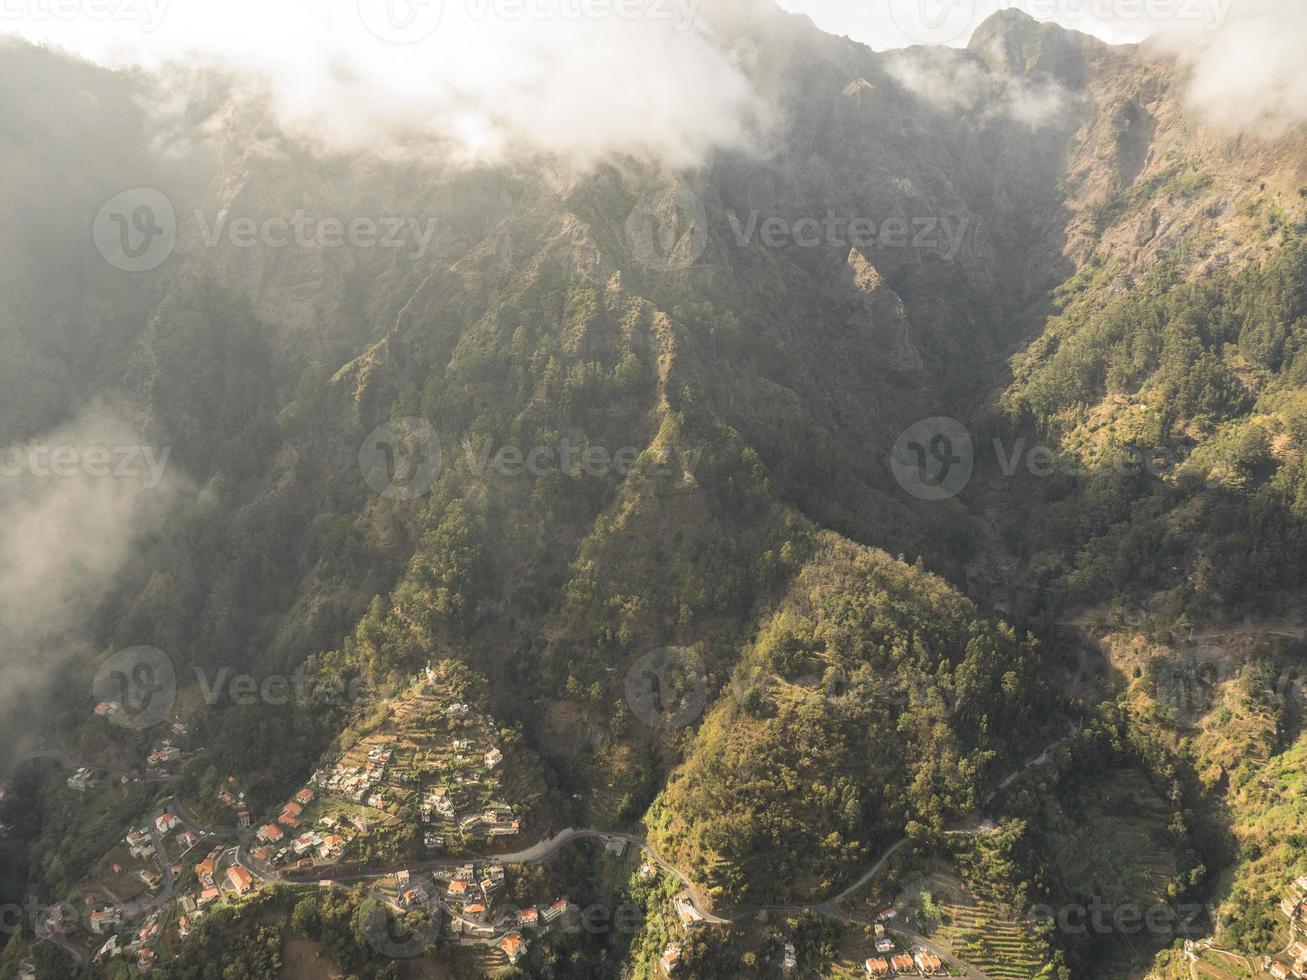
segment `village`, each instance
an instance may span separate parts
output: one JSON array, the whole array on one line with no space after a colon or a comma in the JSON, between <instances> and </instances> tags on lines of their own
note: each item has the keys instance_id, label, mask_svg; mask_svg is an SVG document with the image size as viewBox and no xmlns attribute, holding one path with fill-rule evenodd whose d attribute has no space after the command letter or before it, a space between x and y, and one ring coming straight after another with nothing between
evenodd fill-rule
<instances>
[{"instance_id":1,"label":"village","mask_svg":"<svg viewBox=\"0 0 1307 980\"><path fill-rule=\"evenodd\" d=\"M1307 942L1303 938L1307 933L1307 874L1297 878L1289 887L1279 906L1280 913L1288 920L1291 941L1284 953L1276 957L1266 957L1263 963L1263 969L1277 980L1302 980L1307 977Z\"/></svg>"},{"instance_id":2,"label":"village","mask_svg":"<svg viewBox=\"0 0 1307 980\"><path fill-rule=\"evenodd\" d=\"M184 940L214 904L237 901L267 885L315 884L323 869L350 862L449 857L449 869L422 873L401 871L372 890L396 912L424 910L445 916L449 934L461 943L495 946L515 963L533 936L546 930L573 908L565 896L538 908L511 909L498 902L506 878L502 864L457 861L457 855L519 837L523 823L503 783L507 765L504 741L494 720L469 705L438 666L431 665L390 703L385 723L357 738L339 757L317 771L256 826L253 808L235 776L228 776L210 803L233 816L234 829L208 830L188 820L182 802L170 797L145 823L131 830L99 861L79 900L88 914L71 914L73 901L50 906L42 918L42 932L77 959L98 962L122 956L146 972L156 963L161 940ZM144 772L122 773L62 761L74 770L65 782L74 793L87 794L117 782L164 782L185 754L179 742L189 733L186 725L174 720L150 748ZM121 708L112 701L95 705L95 715L110 721ZM405 828L419 827L416 851L405 846Z\"/></svg>"},{"instance_id":3,"label":"village","mask_svg":"<svg viewBox=\"0 0 1307 980\"><path fill-rule=\"evenodd\" d=\"M258 828L255 834L260 846L250 855L268 870L303 870L315 864L455 855L519 836L523 823L503 783L505 757L495 722L458 698L435 666L429 666L413 688L391 701L389 717L380 728L363 736L331 764L316 770L305 785L284 803L276 817ZM406 853L403 830L416 824L421 830L419 853Z\"/></svg>"},{"instance_id":4,"label":"village","mask_svg":"<svg viewBox=\"0 0 1307 980\"><path fill-rule=\"evenodd\" d=\"M45 934L78 959L126 958L144 973L178 947L215 906L237 903L267 887L332 888L363 880L370 895L399 916L419 915L437 936L461 946L487 947L515 964L533 943L552 930L571 928L578 910L564 893L527 905L504 900L516 865L542 864L573 838L599 839L609 856L622 861L632 839L644 849L644 859L632 872L641 880L680 878L669 912L684 936L721 919L705 915L690 894L687 880L654 857L642 840L624 834L569 830L517 851L535 784L515 768L514 735L477 707L453 665L428 665L405 689L372 707L366 727L345 732L338 750L274 806L254 806L237 776L227 775L209 799L193 801L208 814L231 814L217 829L198 825L179 798L168 797L144 823L131 829L97 865L92 881L81 886L88 915L64 916L71 903L52 907ZM896 910L886 907L873 927L875 954L861 963L866 977L948 975L949 969L934 952L888 931ZM185 758L186 725L173 721L151 744L145 773L117 774L122 781L167 782L169 770ZM110 772L79 766L68 779L69 788L82 795L102 786ZM657 967L665 977L683 976L683 939L666 943ZM793 942L785 940L779 965L784 977L797 974L798 958ZM112 704L96 706L97 715L111 716Z\"/></svg>"}]
</instances>

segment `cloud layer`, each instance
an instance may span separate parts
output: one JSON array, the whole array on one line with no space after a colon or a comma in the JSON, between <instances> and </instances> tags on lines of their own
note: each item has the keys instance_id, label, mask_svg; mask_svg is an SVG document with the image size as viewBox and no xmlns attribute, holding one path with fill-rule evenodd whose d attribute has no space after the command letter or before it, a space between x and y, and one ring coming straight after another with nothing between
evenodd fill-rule
<instances>
[{"instance_id":1,"label":"cloud layer","mask_svg":"<svg viewBox=\"0 0 1307 980\"><path fill-rule=\"evenodd\" d=\"M1187 95L1188 109L1228 132L1247 132L1269 138L1277 138L1307 121L1307 70L1304 66L1304 53L1307 49L1307 5L1300 0L1245 0L1234 7L1221 30L1193 30L1160 36L1155 43L1175 54L1193 69Z\"/></svg>"},{"instance_id":2,"label":"cloud layer","mask_svg":"<svg viewBox=\"0 0 1307 980\"><path fill-rule=\"evenodd\" d=\"M221 4L176 1L155 15L141 0L139 23L33 22L20 25L24 34L72 49L104 64L160 67L174 59L195 57L229 69L242 78L266 81L288 126L350 151L438 137L454 139L459 153L473 160L493 160L520 146L562 155L583 165L613 152L657 158L675 167L696 164L714 147L739 145L745 138L746 122L756 108L750 86L728 57L708 39L697 12L700 0L368 0L229 0Z\"/></svg>"}]
</instances>

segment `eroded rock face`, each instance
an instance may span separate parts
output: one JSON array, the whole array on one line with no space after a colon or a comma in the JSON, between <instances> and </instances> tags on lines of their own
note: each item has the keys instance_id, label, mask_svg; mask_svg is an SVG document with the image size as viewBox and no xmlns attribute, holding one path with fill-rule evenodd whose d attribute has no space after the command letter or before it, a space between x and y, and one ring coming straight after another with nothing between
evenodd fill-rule
<instances>
[{"instance_id":1,"label":"eroded rock face","mask_svg":"<svg viewBox=\"0 0 1307 980\"><path fill-rule=\"evenodd\" d=\"M911 374L920 373L924 365L921 354L913 342L903 302L889 286L875 267L856 249L851 249L832 289L833 296L846 310L849 328L866 338L868 363L886 366L895 371Z\"/></svg>"}]
</instances>

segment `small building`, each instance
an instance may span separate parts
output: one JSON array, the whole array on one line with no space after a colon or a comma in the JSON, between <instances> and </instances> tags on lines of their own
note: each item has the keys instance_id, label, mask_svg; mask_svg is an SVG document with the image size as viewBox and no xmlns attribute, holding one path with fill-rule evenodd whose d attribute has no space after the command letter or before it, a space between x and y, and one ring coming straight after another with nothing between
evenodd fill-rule
<instances>
[{"instance_id":1,"label":"small building","mask_svg":"<svg viewBox=\"0 0 1307 980\"><path fill-rule=\"evenodd\" d=\"M165 811L156 818L155 825L156 829L160 835L166 835L178 826L180 822L176 815L169 811Z\"/></svg>"},{"instance_id":2,"label":"small building","mask_svg":"<svg viewBox=\"0 0 1307 980\"><path fill-rule=\"evenodd\" d=\"M921 973L926 976L933 976L942 972L942 962L940 958L929 952L923 951L915 955L914 962Z\"/></svg>"},{"instance_id":3,"label":"small building","mask_svg":"<svg viewBox=\"0 0 1307 980\"><path fill-rule=\"evenodd\" d=\"M660 966L665 976L672 976L675 972L679 964L681 953L681 948L680 944L674 943L669 943L665 948L662 956L660 960Z\"/></svg>"},{"instance_id":4,"label":"small building","mask_svg":"<svg viewBox=\"0 0 1307 980\"><path fill-rule=\"evenodd\" d=\"M674 906L676 913L684 928L688 930L703 924L704 918L702 914L694 905L687 893L680 893L674 899Z\"/></svg>"},{"instance_id":5,"label":"small building","mask_svg":"<svg viewBox=\"0 0 1307 980\"><path fill-rule=\"evenodd\" d=\"M194 869L198 880L204 885L211 886L214 884L214 875L215 867L213 858L209 857L195 865Z\"/></svg>"},{"instance_id":6,"label":"small building","mask_svg":"<svg viewBox=\"0 0 1307 980\"><path fill-rule=\"evenodd\" d=\"M783 945L782 971L783 975L788 976L793 975L797 970L797 958L796 949L792 941L786 940Z\"/></svg>"},{"instance_id":7,"label":"small building","mask_svg":"<svg viewBox=\"0 0 1307 980\"><path fill-rule=\"evenodd\" d=\"M256 834L257 839L266 843L279 843L285 836L281 828L274 823L270 823L260 827Z\"/></svg>"},{"instance_id":8,"label":"small building","mask_svg":"<svg viewBox=\"0 0 1307 980\"><path fill-rule=\"evenodd\" d=\"M312 802L316 795L313 790L306 787L297 792L294 797L295 802L301 806L305 806Z\"/></svg>"},{"instance_id":9,"label":"small building","mask_svg":"<svg viewBox=\"0 0 1307 980\"><path fill-rule=\"evenodd\" d=\"M418 907L422 907L428 904L429 900L429 896L425 888L421 885L417 885L405 891L400 897L399 903L402 908L407 909Z\"/></svg>"},{"instance_id":10,"label":"small building","mask_svg":"<svg viewBox=\"0 0 1307 980\"><path fill-rule=\"evenodd\" d=\"M868 958L864 964L864 969L867 977L876 978L888 977L890 970L890 965L888 961L883 958Z\"/></svg>"},{"instance_id":11,"label":"small building","mask_svg":"<svg viewBox=\"0 0 1307 980\"><path fill-rule=\"evenodd\" d=\"M89 926L92 932L98 935L103 934L106 930L118 926L122 921L122 911L116 907L109 907L91 912L89 920Z\"/></svg>"},{"instance_id":12,"label":"small building","mask_svg":"<svg viewBox=\"0 0 1307 980\"><path fill-rule=\"evenodd\" d=\"M518 916L519 924L524 927L536 928L539 923L539 912L534 906L519 910Z\"/></svg>"},{"instance_id":13,"label":"small building","mask_svg":"<svg viewBox=\"0 0 1307 980\"><path fill-rule=\"evenodd\" d=\"M891 967L896 974L906 974L914 971L914 964L911 956L904 954L893 956L890 962Z\"/></svg>"},{"instance_id":14,"label":"small building","mask_svg":"<svg viewBox=\"0 0 1307 980\"><path fill-rule=\"evenodd\" d=\"M226 871L227 880L238 894L244 894L252 889L254 884L253 875L245 868L239 865L234 865Z\"/></svg>"},{"instance_id":15,"label":"small building","mask_svg":"<svg viewBox=\"0 0 1307 980\"><path fill-rule=\"evenodd\" d=\"M555 902L546 909L542 911L541 915L545 922L550 923L571 910L572 906L569 899L565 897Z\"/></svg>"},{"instance_id":16,"label":"small building","mask_svg":"<svg viewBox=\"0 0 1307 980\"><path fill-rule=\"evenodd\" d=\"M525 941L519 932L510 932L501 939L497 945L505 954L511 963L515 963L525 950Z\"/></svg>"},{"instance_id":17,"label":"small building","mask_svg":"<svg viewBox=\"0 0 1307 980\"><path fill-rule=\"evenodd\" d=\"M485 753L484 760L488 769L493 769L499 765L503 760L502 752L496 747L493 747Z\"/></svg>"}]
</instances>

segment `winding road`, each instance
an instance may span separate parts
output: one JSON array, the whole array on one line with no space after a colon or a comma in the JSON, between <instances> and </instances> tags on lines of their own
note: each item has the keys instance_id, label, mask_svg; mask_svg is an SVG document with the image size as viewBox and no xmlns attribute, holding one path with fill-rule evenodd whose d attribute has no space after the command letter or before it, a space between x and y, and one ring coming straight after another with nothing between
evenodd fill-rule
<instances>
[{"instance_id":1,"label":"winding road","mask_svg":"<svg viewBox=\"0 0 1307 980\"><path fill-rule=\"evenodd\" d=\"M322 868L285 876L249 860L240 841L223 855L251 869L267 882L290 884L340 883L375 881L405 870L411 874L453 870L472 860L510 865L537 865L546 862L564 848L578 841L622 842L639 847L651 862L678 881L705 924L726 925L765 913L796 914L807 911L847 924L868 925L844 910L841 904L874 878L894 855L911 842L906 836L889 845L857 879L832 897L820 903L758 906L734 910L722 915L711 912L689 877L655 851L646 838L636 834L587 828L568 828L545 840L518 851L491 855L472 855L457 859L439 859L408 866L385 868ZM157 818L165 812L173 813L187 830L211 839L232 838L231 832L208 830L197 825L176 798L170 798L150 815L149 826L162 877L162 888L154 895L116 906L131 919L163 907L171 900L175 883L162 836L157 830ZM1049 745L1044 751L1004 778L984 800L984 807L1031 768L1051 763L1053 749L1077 735L1078 726L1073 725L1069 734ZM901 925L895 930L941 958L959 959L952 951ZM48 931L41 937L57 944L82 964L89 959L84 949L68 941L61 933ZM945 830L946 834L969 835L992 832L996 829L985 820L974 825ZM39 754L78 768L65 753L49 750ZM969 974L983 980L992 980L969 964Z\"/></svg>"},{"instance_id":2,"label":"winding road","mask_svg":"<svg viewBox=\"0 0 1307 980\"><path fill-rule=\"evenodd\" d=\"M412 865L382 869L325 868L293 876L273 875L279 882L304 884L327 881L337 883L373 881L391 876L402 870L413 874L452 870L473 860L509 864L537 865L547 861L564 848L580 840L619 841L639 847L654 864L678 881L705 924L727 925L765 913L796 914L807 911L847 924L864 925L870 924L842 909L842 903L873 879L893 856L911 842L906 836L893 843L852 883L830 898L820 903L758 906L717 914L709 910L690 878L656 852L644 836L629 833L582 828L567 828L550 838L518 851L491 855L472 855L459 859L439 859ZM1053 750L1078 735L1079 726L1073 724L1068 734L1050 744L1039 754L1005 777L984 800L985 807L1029 769L1050 764ZM963 962L953 951L903 926L895 926L897 931L919 946L942 958ZM994 832L997 828L984 819L974 825L945 830L949 835L970 835ZM982 980L994 980L968 963L968 974Z\"/></svg>"}]
</instances>

